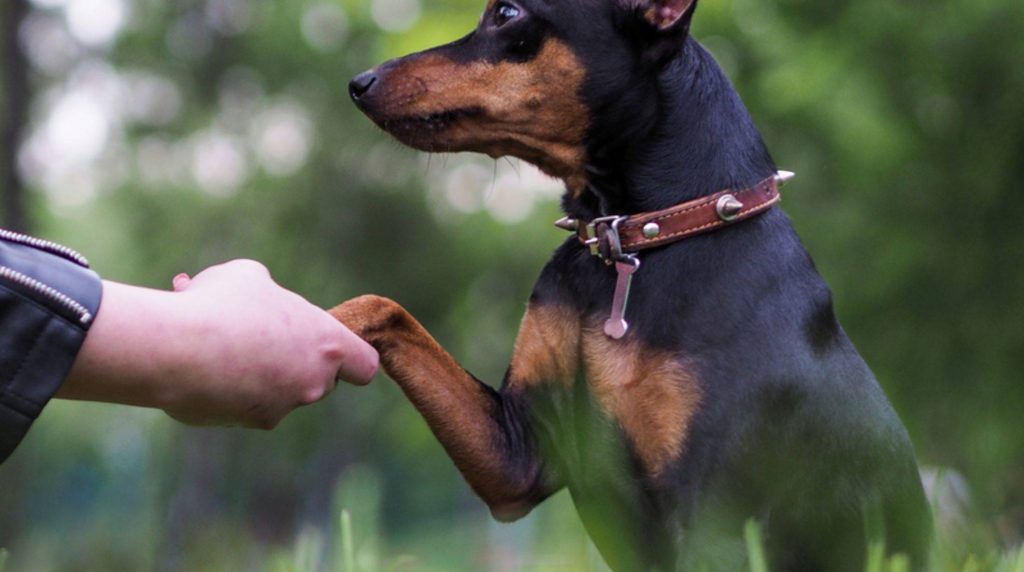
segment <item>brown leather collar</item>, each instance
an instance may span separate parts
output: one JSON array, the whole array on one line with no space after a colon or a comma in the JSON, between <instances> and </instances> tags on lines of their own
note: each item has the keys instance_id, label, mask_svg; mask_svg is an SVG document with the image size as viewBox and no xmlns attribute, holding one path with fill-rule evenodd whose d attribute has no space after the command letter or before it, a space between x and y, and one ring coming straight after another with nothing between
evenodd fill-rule
<instances>
[{"instance_id":1,"label":"brown leather collar","mask_svg":"<svg viewBox=\"0 0 1024 572\"><path fill-rule=\"evenodd\" d=\"M554 223L560 228L575 232L582 243L590 248L592 253L610 264L630 258L630 253L661 246L739 222L767 211L780 201L779 187L793 177L792 173L781 172L749 188L738 190L725 190L662 210L625 216L615 216L603 217L586 222L566 217Z\"/></svg>"}]
</instances>

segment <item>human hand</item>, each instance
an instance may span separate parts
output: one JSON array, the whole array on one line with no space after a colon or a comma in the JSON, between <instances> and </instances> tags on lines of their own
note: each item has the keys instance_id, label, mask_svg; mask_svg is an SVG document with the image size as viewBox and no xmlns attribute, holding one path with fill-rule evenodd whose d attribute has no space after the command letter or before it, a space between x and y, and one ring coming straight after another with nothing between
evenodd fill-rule
<instances>
[{"instance_id":1,"label":"human hand","mask_svg":"<svg viewBox=\"0 0 1024 572\"><path fill-rule=\"evenodd\" d=\"M377 369L377 353L323 310L273 282L267 269L257 262L240 260L207 269L193 278L181 274L174 279L174 289L197 319L202 345L195 349L200 367L178 382L183 398L164 409L173 417L191 425L238 421L245 425L271 428L295 407L319 401L333 389L339 379L362 385L370 382Z\"/></svg>"},{"instance_id":2,"label":"human hand","mask_svg":"<svg viewBox=\"0 0 1024 572\"><path fill-rule=\"evenodd\" d=\"M177 420L198 425L231 424L270 429L297 406L316 402L332 390L338 378L357 384L369 383L376 371L378 358L376 352L320 308L274 283L265 267L255 262L242 260L211 267L192 278L182 274L174 279L175 293L151 290L109 282L105 283L103 303L70 376L57 397L113 402L161 408Z\"/></svg>"}]
</instances>

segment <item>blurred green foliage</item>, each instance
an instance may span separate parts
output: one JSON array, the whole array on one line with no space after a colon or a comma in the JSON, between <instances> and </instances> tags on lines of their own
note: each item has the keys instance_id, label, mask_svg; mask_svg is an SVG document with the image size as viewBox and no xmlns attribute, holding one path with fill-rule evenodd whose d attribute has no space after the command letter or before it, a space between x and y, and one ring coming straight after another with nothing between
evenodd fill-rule
<instances>
[{"instance_id":1,"label":"blurred green foliage","mask_svg":"<svg viewBox=\"0 0 1024 572\"><path fill-rule=\"evenodd\" d=\"M20 164L30 184L35 232L77 247L110 279L166 288L172 276L240 256L264 261L278 281L325 307L365 291L394 297L411 310L465 366L483 379L500 380L533 279L561 235L549 225L558 216L556 195L524 165L458 156L428 158L389 140L356 111L345 94L349 77L385 59L459 37L473 27L484 2L464 0L261 0L38 0L22 31L37 94ZM823 0L702 0L694 29L735 80L781 167L801 174L786 191L785 206L834 291L840 319L877 374L911 432L922 464L954 468L965 476L973 495L947 546L958 570L968 554L1018 544L1024 532L1024 383L1024 203L1016 200L1024 173L1024 69L1019 62L1024 34L1024 3L1014 0L945 1ZM296 413L272 433L184 428L157 413L86 404L53 403L0 475L0 545L11 550L11 570L318 570L345 559L338 514L352 510L353 557L360 570L601 570L566 495L558 495L518 525L494 525L402 394L384 377L365 389L342 387L326 401ZM980 571L996 564L996 557L974 561Z\"/></svg>"}]
</instances>

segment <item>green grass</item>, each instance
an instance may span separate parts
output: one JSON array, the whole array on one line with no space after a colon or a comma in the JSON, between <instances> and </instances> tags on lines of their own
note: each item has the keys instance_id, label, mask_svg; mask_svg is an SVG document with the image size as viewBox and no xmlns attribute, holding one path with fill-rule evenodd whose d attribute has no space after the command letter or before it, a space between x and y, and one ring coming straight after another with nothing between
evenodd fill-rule
<instances>
[{"instance_id":1,"label":"green grass","mask_svg":"<svg viewBox=\"0 0 1024 572\"><path fill-rule=\"evenodd\" d=\"M1016 549L1000 552L996 551L986 556L970 555L957 561L955 556L936 557L931 571L939 572L1024 572L1024 545ZM353 525L349 511L342 510L341 518L341 561L329 563L326 569L332 572L372 572L357 566L353 547L357 541L352 538ZM744 527L744 536L747 553L747 572L770 572L760 527L756 521L750 519ZM911 572L911 562L905 555L899 554L886 557L884 543L874 543L869 549L865 572ZM378 553L376 561L388 564L380 569L388 571L417 570L418 559L408 556L389 559ZM585 563L580 563L577 569L582 571L595 569ZM949 554L940 547L936 554ZM374 546L383 546L383 541L379 539Z\"/></svg>"},{"instance_id":2,"label":"green grass","mask_svg":"<svg viewBox=\"0 0 1024 572\"><path fill-rule=\"evenodd\" d=\"M748 553L748 557L750 572L768 572L768 568L759 525L755 520L751 519L745 525L744 535Z\"/></svg>"},{"instance_id":3,"label":"green grass","mask_svg":"<svg viewBox=\"0 0 1024 572\"><path fill-rule=\"evenodd\" d=\"M1024 546L1023 546L1014 551L1008 552L1001 557L999 562L996 567L996 572L1024 572Z\"/></svg>"},{"instance_id":4,"label":"green grass","mask_svg":"<svg viewBox=\"0 0 1024 572\"><path fill-rule=\"evenodd\" d=\"M354 467L344 474L335 488L331 523L326 525L306 524L288 546L275 547L256 541L238 546L227 554L214 554L217 545L196 544L189 549L198 561L211 563L201 570L250 569L254 558L266 557L266 564L253 569L260 572L420 572L478 570L494 561L487 551L496 534L511 542L501 545L504 567L525 572L604 572L608 570L583 532L568 497L555 497L523 527L485 524L477 515L460 523L441 520L389 535L382 524L384 489L379 476L369 467ZM1024 572L1024 546L1008 550L995 549L992 537L979 541L972 540L972 529L987 529L983 523L975 522L944 532L937 541L928 572ZM745 550L746 564L741 570L751 572L771 572L760 524L752 519L745 523L737 550ZM876 542L868 549L864 572L910 572L912 563L903 555L887 555L884 543ZM46 550L46 541L39 544L11 545L16 554L10 568L20 567L21 560L33 561L33 550ZM0 548L0 572L5 572L9 554ZM98 560L82 570L109 570ZM881 538L870 525L864 530L871 538Z\"/></svg>"},{"instance_id":5,"label":"green grass","mask_svg":"<svg viewBox=\"0 0 1024 572\"><path fill-rule=\"evenodd\" d=\"M435 570L423 560L408 556L387 556L386 541L376 523L378 516L373 513L380 508L372 503L363 505L353 512L344 507L344 501L360 499L375 496L377 488L373 480L364 475L357 476L338 486L336 510L339 527L336 545L341 546L332 559L312 559L312 562L325 562L322 568L296 568L294 572L358 572ZM991 551L985 555L967 554L962 541L954 535L947 538L938 538L933 554L930 571L939 572L1024 572L1024 546L1006 551ZM743 526L743 538L746 550L746 572L770 572L761 525L753 518ZM885 542L873 542L868 549L864 572L911 572L913 563L904 555L887 556ZM589 572L607 569L603 564L576 557L559 563L558 570ZM530 555L525 570L549 570L537 555ZM456 546L425 544L441 551L456 551ZM476 569L453 565L441 569L445 570L463 570ZM301 542L297 542L295 550L301 549ZM359 522L366 518L370 523ZM865 532L871 534L870 526Z\"/></svg>"},{"instance_id":6,"label":"green grass","mask_svg":"<svg viewBox=\"0 0 1024 572\"><path fill-rule=\"evenodd\" d=\"M355 556L351 520L351 516L348 510L342 510L340 519L341 533L341 542L344 565L345 572L353 572L356 570L355 563Z\"/></svg>"},{"instance_id":7,"label":"green grass","mask_svg":"<svg viewBox=\"0 0 1024 572\"><path fill-rule=\"evenodd\" d=\"M360 538L358 522L354 522L350 511L342 509L338 518L337 550L324 561L322 557L325 539L319 531L305 530L299 534L292 548L277 555L267 568L274 572L409 572L428 569L420 559L407 555L389 556L379 549L385 544L383 538ZM1024 545L1013 550L997 551L981 556L972 554L962 558L948 556L936 557L931 570L935 572L1024 572ZM744 537L747 553L747 572L770 572L766 556L760 527L753 519L744 526ZM911 572L911 562L903 555L885 556L884 545L876 543L869 550L865 572ZM559 570L590 572L605 568L584 561L568 568L560 565ZM0 572L4 572L9 553L0 548ZM543 570L544 568L531 566L527 570ZM935 553L944 554L941 545ZM367 553L366 547L370 547L371 553Z\"/></svg>"}]
</instances>

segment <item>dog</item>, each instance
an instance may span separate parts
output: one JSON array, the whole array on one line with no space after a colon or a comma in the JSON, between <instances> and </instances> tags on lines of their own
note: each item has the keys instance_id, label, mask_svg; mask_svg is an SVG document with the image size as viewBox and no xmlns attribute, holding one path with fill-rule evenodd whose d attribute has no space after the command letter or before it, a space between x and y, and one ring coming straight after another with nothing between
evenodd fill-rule
<instances>
[{"instance_id":1,"label":"dog","mask_svg":"<svg viewBox=\"0 0 1024 572\"><path fill-rule=\"evenodd\" d=\"M429 152L472 152L521 158L565 183L561 227L572 232L540 274L519 331L509 369L498 391L464 370L399 303L376 296L361 296L330 310L334 316L378 349L384 369L417 408L473 490L500 521L516 520L561 488L568 488L586 530L612 570L739 570L745 566L744 526L751 518L760 525L771 570L863 571L870 551L905 555L918 570L927 565L932 523L909 436L865 362L835 319L831 293L777 202L781 176L747 110L715 59L689 34L697 0L490 0L476 30L458 41L385 63L352 79L350 93L357 106L382 129L410 147Z\"/></svg>"}]
</instances>

